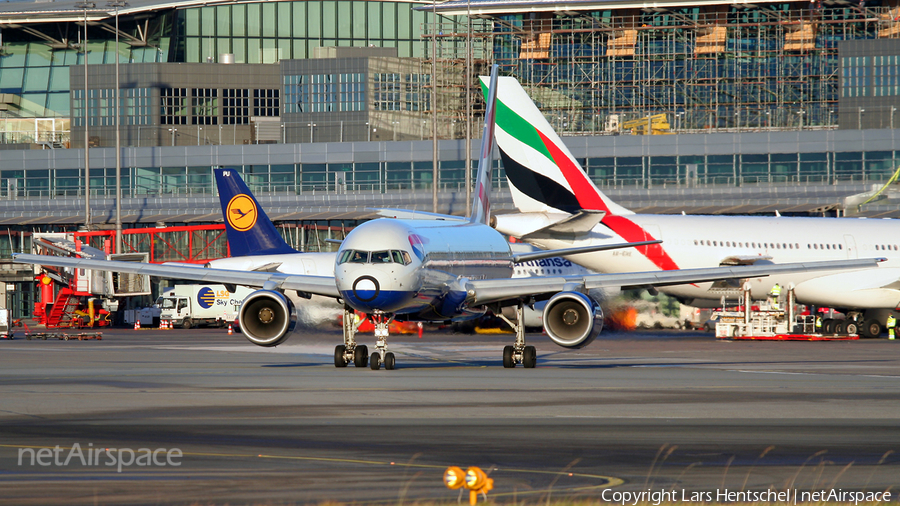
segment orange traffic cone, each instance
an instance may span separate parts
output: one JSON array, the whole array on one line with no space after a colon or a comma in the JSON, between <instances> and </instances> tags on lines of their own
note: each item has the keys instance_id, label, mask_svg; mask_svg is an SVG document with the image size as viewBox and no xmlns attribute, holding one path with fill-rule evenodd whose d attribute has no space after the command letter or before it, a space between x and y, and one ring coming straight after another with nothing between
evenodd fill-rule
<instances>
[{"instance_id":1,"label":"orange traffic cone","mask_svg":"<svg viewBox=\"0 0 900 506\"><path fill-rule=\"evenodd\" d=\"M161 325L161 329L166 330L168 330L169 329L168 322L167 320L162 320Z\"/></svg>"},{"instance_id":2,"label":"orange traffic cone","mask_svg":"<svg viewBox=\"0 0 900 506\"><path fill-rule=\"evenodd\" d=\"M233 324L229 323L228 328L228 335L233 335L233 330L232 325Z\"/></svg>"},{"instance_id":3,"label":"orange traffic cone","mask_svg":"<svg viewBox=\"0 0 900 506\"><path fill-rule=\"evenodd\" d=\"M134 330L140 330L140 320L136 318L134 326Z\"/></svg>"}]
</instances>

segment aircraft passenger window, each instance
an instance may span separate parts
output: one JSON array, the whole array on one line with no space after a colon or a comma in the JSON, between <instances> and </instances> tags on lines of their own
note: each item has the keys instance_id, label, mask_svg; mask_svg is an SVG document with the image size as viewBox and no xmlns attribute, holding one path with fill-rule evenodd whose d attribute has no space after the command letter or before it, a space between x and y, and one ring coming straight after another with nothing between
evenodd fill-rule
<instances>
[{"instance_id":1,"label":"aircraft passenger window","mask_svg":"<svg viewBox=\"0 0 900 506\"><path fill-rule=\"evenodd\" d=\"M379 251L371 253L371 263L391 263L391 256L389 251Z\"/></svg>"},{"instance_id":2,"label":"aircraft passenger window","mask_svg":"<svg viewBox=\"0 0 900 506\"><path fill-rule=\"evenodd\" d=\"M830 245L827 245L826 243L826 249L830 250L831 249Z\"/></svg>"},{"instance_id":3,"label":"aircraft passenger window","mask_svg":"<svg viewBox=\"0 0 900 506\"><path fill-rule=\"evenodd\" d=\"M717 241L713 241L713 246L717 246Z\"/></svg>"},{"instance_id":4,"label":"aircraft passenger window","mask_svg":"<svg viewBox=\"0 0 900 506\"><path fill-rule=\"evenodd\" d=\"M352 255L349 261L352 263L366 263L368 260L369 252L363 251L356 251L354 250Z\"/></svg>"},{"instance_id":5,"label":"aircraft passenger window","mask_svg":"<svg viewBox=\"0 0 900 506\"><path fill-rule=\"evenodd\" d=\"M842 248L843 250L842 245L839 244L838 247L838 249L842 250Z\"/></svg>"}]
</instances>

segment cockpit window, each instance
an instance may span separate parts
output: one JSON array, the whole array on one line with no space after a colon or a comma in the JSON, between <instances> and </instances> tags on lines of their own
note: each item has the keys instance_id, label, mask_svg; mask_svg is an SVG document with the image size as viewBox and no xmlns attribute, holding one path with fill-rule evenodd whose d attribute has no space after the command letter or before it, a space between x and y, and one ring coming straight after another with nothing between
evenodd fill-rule
<instances>
[{"instance_id":1,"label":"cockpit window","mask_svg":"<svg viewBox=\"0 0 900 506\"><path fill-rule=\"evenodd\" d=\"M376 264L383 263L391 263L391 256L389 251L377 251L372 253L371 258L371 262Z\"/></svg>"},{"instance_id":2,"label":"cockpit window","mask_svg":"<svg viewBox=\"0 0 900 506\"><path fill-rule=\"evenodd\" d=\"M341 264L349 262L352 263L364 263L368 262L369 256L369 252L365 251L353 250L344 250L341 254L340 258L338 263Z\"/></svg>"},{"instance_id":3,"label":"cockpit window","mask_svg":"<svg viewBox=\"0 0 900 506\"><path fill-rule=\"evenodd\" d=\"M390 250L371 252L356 250L344 250L339 257L339 264L348 263L371 263L375 264L392 263L397 263L403 265L408 265L412 262L410 255L407 251Z\"/></svg>"}]
</instances>

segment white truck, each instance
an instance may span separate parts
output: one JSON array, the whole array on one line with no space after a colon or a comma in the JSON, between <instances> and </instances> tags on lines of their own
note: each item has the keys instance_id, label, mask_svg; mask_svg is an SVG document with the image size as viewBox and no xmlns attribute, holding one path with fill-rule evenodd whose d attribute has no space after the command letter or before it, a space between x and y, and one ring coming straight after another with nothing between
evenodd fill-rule
<instances>
[{"instance_id":1,"label":"white truck","mask_svg":"<svg viewBox=\"0 0 900 506\"><path fill-rule=\"evenodd\" d=\"M13 322L10 313L10 309L0 309L0 338L5 339L11 339L14 337Z\"/></svg>"},{"instance_id":2,"label":"white truck","mask_svg":"<svg viewBox=\"0 0 900 506\"><path fill-rule=\"evenodd\" d=\"M237 286L235 292L231 292L223 285L193 284L189 285L180 285L164 289L157 301L160 311L160 320L169 321L175 326L188 329L194 326L207 325L224 326L234 321L243 301L254 290L247 287Z\"/></svg>"}]
</instances>

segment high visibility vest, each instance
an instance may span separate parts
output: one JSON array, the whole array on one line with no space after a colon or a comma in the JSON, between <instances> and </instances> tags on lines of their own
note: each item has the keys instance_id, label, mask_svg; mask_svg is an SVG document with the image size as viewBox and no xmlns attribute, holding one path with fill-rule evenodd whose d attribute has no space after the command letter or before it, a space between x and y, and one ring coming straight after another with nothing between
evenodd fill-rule
<instances>
[{"instance_id":1,"label":"high visibility vest","mask_svg":"<svg viewBox=\"0 0 900 506\"><path fill-rule=\"evenodd\" d=\"M887 319L886 323L888 328L892 328L896 327L896 319L892 315L887 318Z\"/></svg>"},{"instance_id":2,"label":"high visibility vest","mask_svg":"<svg viewBox=\"0 0 900 506\"><path fill-rule=\"evenodd\" d=\"M771 295L775 297L779 296L781 292L781 286L777 284L771 289L770 294Z\"/></svg>"},{"instance_id":3,"label":"high visibility vest","mask_svg":"<svg viewBox=\"0 0 900 506\"><path fill-rule=\"evenodd\" d=\"M822 326L822 318L817 316L815 324L816 328L821 328Z\"/></svg>"}]
</instances>

